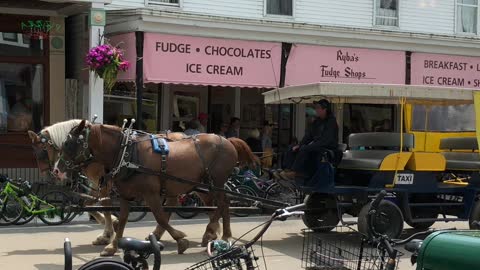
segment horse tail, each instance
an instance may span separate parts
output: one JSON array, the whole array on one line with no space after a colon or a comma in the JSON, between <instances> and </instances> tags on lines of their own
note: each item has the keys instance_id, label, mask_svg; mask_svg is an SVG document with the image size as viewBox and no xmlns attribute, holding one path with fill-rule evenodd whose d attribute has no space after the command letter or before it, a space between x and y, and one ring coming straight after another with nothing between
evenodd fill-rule
<instances>
[{"instance_id":1,"label":"horse tail","mask_svg":"<svg viewBox=\"0 0 480 270\"><path fill-rule=\"evenodd\" d=\"M243 166L247 166L252 169L253 169L259 165L260 165L260 161L258 157L254 154L253 153L247 143L241 139L232 137L233 138L228 138L228 141L233 145L237 152L238 156L238 161L243 168Z\"/></svg>"}]
</instances>

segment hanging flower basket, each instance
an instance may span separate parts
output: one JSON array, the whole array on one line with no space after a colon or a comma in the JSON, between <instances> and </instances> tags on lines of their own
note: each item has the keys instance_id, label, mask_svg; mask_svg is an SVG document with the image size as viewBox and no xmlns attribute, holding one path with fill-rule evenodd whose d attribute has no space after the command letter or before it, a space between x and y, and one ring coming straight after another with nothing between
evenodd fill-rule
<instances>
[{"instance_id":1,"label":"hanging flower basket","mask_svg":"<svg viewBox=\"0 0 480 270\"><path fill-rule=\"evenodd\" d=\"M107 44L97 46L91 49L88 53L86 57L86 63L89 69L95 72L95 74L104 80L105 90L109 93L116 83L117 77L119 71L127 71L130 66L130 63L124 59L124 54L122 50L107 43Z\"/></svg>"}]
</instances>

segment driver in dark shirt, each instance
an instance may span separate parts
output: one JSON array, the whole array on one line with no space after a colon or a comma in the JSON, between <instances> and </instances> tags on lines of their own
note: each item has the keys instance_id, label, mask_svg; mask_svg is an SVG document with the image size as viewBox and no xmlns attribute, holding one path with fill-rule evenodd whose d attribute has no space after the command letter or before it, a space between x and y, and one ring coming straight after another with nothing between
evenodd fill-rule
<instances>
[{"instance_id":1,"label":"driver in dark shirt","mask_svg":"<svg viewBox=\"0 0 480 270\"><path fill-rule=\"evenodd\" d=\"M316 118L309 129L307 130L305 135L300 144L293 147L292 150L295 156L295 159L293 163L290 167L291 170L286 170L279 175L285 179L293 179L303 177L307 174L308 170L307 164L310 164L313 159L326 149L331 150L337 149L338 145L338 127L336 119L332 114L330 102L323 98L322 100L314 102L316 114Z\"/></svg>"}]
</instances>

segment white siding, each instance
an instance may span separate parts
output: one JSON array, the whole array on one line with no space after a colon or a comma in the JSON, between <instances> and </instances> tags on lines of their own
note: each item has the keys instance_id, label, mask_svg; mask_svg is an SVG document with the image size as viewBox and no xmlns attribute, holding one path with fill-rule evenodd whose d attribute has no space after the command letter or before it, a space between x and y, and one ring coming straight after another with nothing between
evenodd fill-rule
<instances>
[{"instance_id":1,"label":"white siding","mask_svg":"<svg viewBox=\"0 0 480 270\"><path fill-rule=\"evenodd\" d=\"M313 24L328 25L358 27L372 27L373 5L372 0L338 0L334 1L330 0L293 0L296 2L295 17L295 21Z\"/></svg>"},{"instance_id":2,"label":"white siding","mask_svg":"<svg viewBox=\"0 0 480 270\"><path fill-rule=\"evenodd\" d=\"M112 3L108 5L106 5L106 9L109 10L127 9L140 8L145 8L145 0L112 0Z\"/></svg>"},{"instance_id":3,"label":"white siding","mask_svg":"<svg viewBox=\"0 0 480 270\"><path fill-rule=\"evenodd\" d=\"M400 30L408 32L419 32L439 34L446 34L450 35L454 34L455 0L400 0Z\"/></svg>"},{"instance_id":4,"label":"white siding","mask_svg":"<svg viewBox=\"0 0 480 270\"><path fill-rule=\"evenodd\" d=\"M208 15L213 15L229 17L243 18L262 19L264 6L263 0L213 0L209 1L201 0L183 0L183 11L193 13L198 13Z\"/></svg>"}]
</instances>

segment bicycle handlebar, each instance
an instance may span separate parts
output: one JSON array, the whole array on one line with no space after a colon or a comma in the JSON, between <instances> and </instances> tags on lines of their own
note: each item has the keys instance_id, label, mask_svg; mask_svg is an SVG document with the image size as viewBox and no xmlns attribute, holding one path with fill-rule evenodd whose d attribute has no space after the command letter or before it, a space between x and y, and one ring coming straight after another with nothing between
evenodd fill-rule
<instances>
[{"instance_id":1,"label":"bicycle handlebar","mask_svg":"<svg viewBox=\"0 0 480 270\"><path fill-rule=\"evenodd\" d=\"M150 233L149 238L150 243L151 243L154 256L154 263L153 270L158 270L160 269L161 261L161 254L160 247L157 241L156 236L152 233Z\"/></svg>"},{"instance_id":2,"label":"bicycle handlebar","mask_svg":"<svg viewBox=\"0 0 480 270\"><path fill-rule=\"evenodd\" d=\"M70 238L65 238L64 243L64 260L65 270L72 270L72 254L71 243L69 239Z\"/></svg>"}]
</instances>

